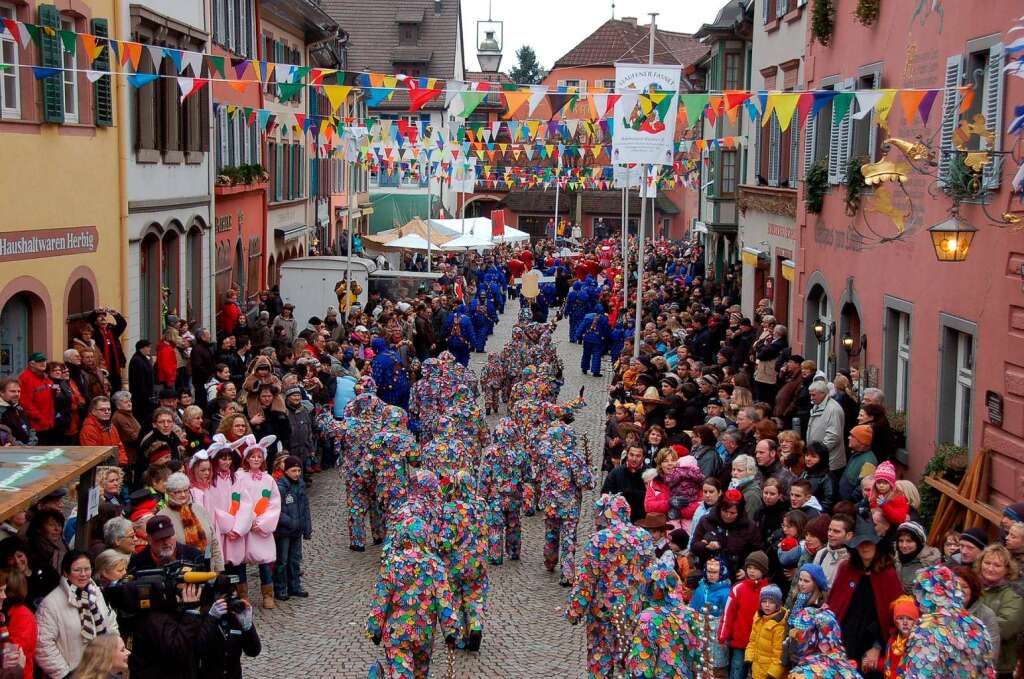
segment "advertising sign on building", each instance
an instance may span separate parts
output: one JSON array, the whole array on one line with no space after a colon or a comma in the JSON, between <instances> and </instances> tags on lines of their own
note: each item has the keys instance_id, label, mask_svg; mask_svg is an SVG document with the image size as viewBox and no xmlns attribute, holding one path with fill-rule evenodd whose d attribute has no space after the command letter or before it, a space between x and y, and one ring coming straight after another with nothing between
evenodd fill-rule
<instances>
[{"instance_id":1,"label":"advertising sign on building","mask_svg":"<svg viewBox=\"0 0 1024 679\"><path fill-rule=\"evenodd\" d=\"M670 165L673 160L673 147L681 71L679 66L628 64L616 63L616 92L622 94L615 104L612 161L616 164L636 163Z\"/></svg>"},{"instance_id":2,"label":"advertising sign on building","mask_svg":"<svg viewBox=\"0 0 1024 679\"><path fill-rule=\"evenodd\" d=\"M39 230L0 232L0 262L5 262L39 258L96 252L99 240L98 229L94 226L82 226Z\"/></svg>"}]
</instances>

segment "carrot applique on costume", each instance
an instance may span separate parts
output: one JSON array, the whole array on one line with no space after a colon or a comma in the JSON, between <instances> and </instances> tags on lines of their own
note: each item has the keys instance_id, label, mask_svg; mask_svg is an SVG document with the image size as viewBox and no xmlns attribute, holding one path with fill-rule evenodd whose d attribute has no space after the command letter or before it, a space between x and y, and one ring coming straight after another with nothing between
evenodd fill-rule
<instances>
[{"instance_id":1,"label":"carrot applique on costume","mask_svg":"<svg viewBox=\"0 0 1024 679\"><path fill-rule=\"evenodd\" d=\"M267 489L263 489L260 498L254 506L254 514L257 516L261 516L269 506L271 497L271 490Z\"/></svg>"},{"instance_id":2,"label":"carrot applique on costume","mask_svg":"<svg viewBox=\"0 0 1024 679\"><path fill-rule=\"evenodd\" d=\"M240 508L240 504L241 496L239 492L232 492L231 497L231 503L229 507L229 514L232 516L236 516Z\"/></svg>"}]
</instances>

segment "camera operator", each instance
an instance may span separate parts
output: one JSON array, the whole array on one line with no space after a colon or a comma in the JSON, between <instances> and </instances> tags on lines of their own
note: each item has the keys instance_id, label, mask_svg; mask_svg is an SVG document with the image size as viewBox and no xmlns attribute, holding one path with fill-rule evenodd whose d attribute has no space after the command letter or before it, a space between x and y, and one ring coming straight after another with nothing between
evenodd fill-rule
<instances>
[{"instance_id":1,"label":"camera operator","mask_svg":"<svg viewBox=\"0 0 1024 679\"><path fill-rule=\"evenodd\" d=\"M208 570L208 563L202 552L191 546L177 541L174 526L170 517L163 515L158 515L149 519L146 524L146 532L149 539L149 546L145 549L132 555L129 562L128 569L129 573L163 567L173 562L180 561L193 564L200 570Z\"/></svg>"},{"instance_id":2,"label":"camera operator","mask_svg":"<svg viewBox=\"0 0 1024 679\"><path fill-rule=\"evenodd\" d=\"M208 638L200 661L200 675L205 679L242 679L241 656L243 652L250 657L257 657L261 651L261 642L253 623L253 613L251 605L243 599L234 599L229 601L222 597L214 602L207 615L217 622L216 629Z\"/></svg>"},{"instance_id":3,"label":"camera operator","mask_svg":"<svg viewBox=\"0 0 1024 679\"><path fill-rule=\"evenodd\" d=\"M212 617L202 615L200 611L201 586L194 584L178 584L176 594L168 593L163 601L152 601L152 607L137 620L134 628L132 650L129 662L130 676L151 679L193 679L199 677L199 661L207 652L209 639L215 634L216 622Z\"/></svg>"}]
</instances>

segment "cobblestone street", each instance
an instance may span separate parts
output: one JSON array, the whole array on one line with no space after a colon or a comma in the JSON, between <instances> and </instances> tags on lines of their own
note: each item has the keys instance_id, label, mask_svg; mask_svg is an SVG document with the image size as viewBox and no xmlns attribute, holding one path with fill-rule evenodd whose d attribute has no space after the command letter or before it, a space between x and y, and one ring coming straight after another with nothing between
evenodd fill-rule
<instances>
[{"instance_id":1,"label":"cobblestone street","mask_svg":"<svg viewBox=\"0 0 1024 679\"><path fill-rule=\"evenodd\" d=\"M365 625L378 568L380 547L368 547L365 554L349 551L343 485L336 471L319 474L310 495L315 528L313 538L304 544L304 584L311 598L278 603L275 611L257 609L256 621L263 643L263 654L242 664L247 676L279 676L283 670L288 676L313 677L366 678L369 665L383 653L366 638ZM482 650L477 654L455 653L455 676L459 679L581 678L586 676L583 627L569 625L563 615L568 590L558 586L558 575L545 572L542 561L543 521L540 515L523 518L524 542L522 560L491 567L489 596ZM582 347L568 343L568 321L561 322L555 334L564 363L566 381L559 398L573 398L582 385L589 403L574 422L578 436L588 433L595 466L600 456L606 386L610 371L606 369L604 379L578 374ZM487 345L490 351L499 351L506 341L519 308L513 301ZM592 512L593 492L585 496L576 558L582 557L582 547L593 531ZM442 643L438 639L430 676L445 678L446 658ZM473 354L472 368L479 369L485 361L485 354Z\"/></svg>"}]
</instances>

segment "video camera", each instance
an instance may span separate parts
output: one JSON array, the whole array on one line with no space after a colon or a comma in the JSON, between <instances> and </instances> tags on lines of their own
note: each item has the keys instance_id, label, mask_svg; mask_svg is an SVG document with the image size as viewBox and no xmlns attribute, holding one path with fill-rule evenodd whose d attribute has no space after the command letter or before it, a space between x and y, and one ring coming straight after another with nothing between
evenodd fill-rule
<instances>
[{"instance_id":1,"label":"video camera","mask_svg":"<svg viewBox=\"0 0 1024 679\"><path fill-rule=\"evenodd\" d=\"M235 575L224 575L213 572L195 570L195 564L182 561L175 561L163 567L136 571L121 581L104 589L105 600L123 617L132 617L151 611L173 612L182 608L178 597L181 585L201 585L200 605L205 608L218 599L225 598L230 612L237 613L244 611L245 605L238 596L237 587L240 579Z\"/></svg>"}]
</instances>

